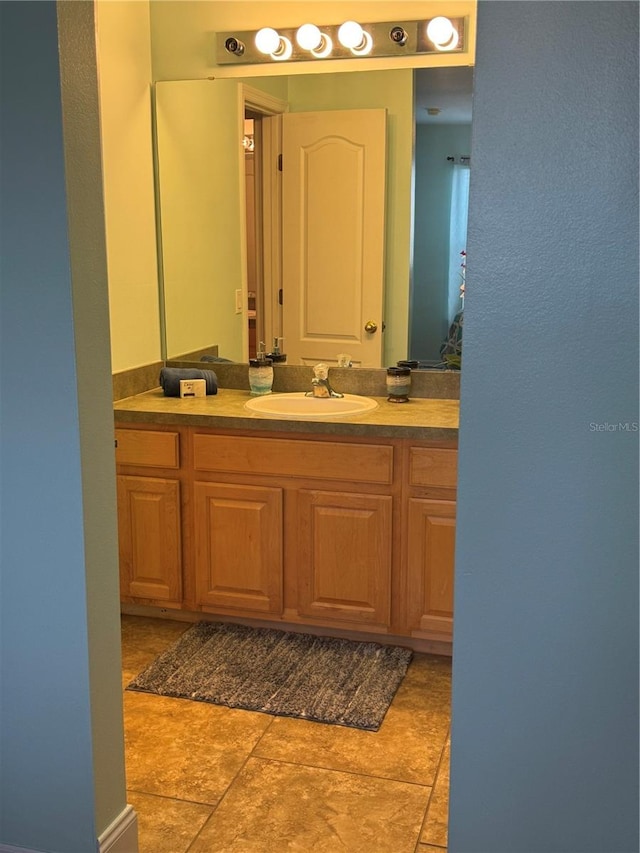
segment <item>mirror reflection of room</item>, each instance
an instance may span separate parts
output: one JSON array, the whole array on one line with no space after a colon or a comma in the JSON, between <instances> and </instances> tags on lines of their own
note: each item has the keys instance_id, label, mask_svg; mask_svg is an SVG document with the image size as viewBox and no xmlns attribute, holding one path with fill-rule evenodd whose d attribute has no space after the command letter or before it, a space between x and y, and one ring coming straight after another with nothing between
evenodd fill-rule
<instances>
[{"instance_id":1,"label":"mirror reflection of room","mask_svg":"<svg viewBox=\"0 0 640 853\"><path fill-rule=\"evenodd\" d=\"M402 359L418 360L420 367L460 368L461 297L460 293L466 210L466 200L457 205L459 238L452 237L452 181L457 172L467 177L471 113L471 68L446 68L244 79L242 86L280 104L273 108L247 106L237 120L242 129L242 145L232 142L239 82L231 80L166 82L157 85L159 185L163 253L166 354L168 359L199 360L204 353L233 361L246 361L254 356L261 341L270 352L276 339L289 354L288 364L314 363L321 359L332 365L340 352L352 352L354 366L383 367ZM261 141L262 124L292 113L381 108L386 114L386 170L380 281L384 291L380 308L366 309L367 317L347 321L339 290L327 299L328 277L319 276L321 292L304 292L306 315L329 329L327 349L298 353L288 317L302 315L299 276L291 259L293 240L286 224L278 236L273 223L278 215L287 217L267 195L283 177L269 168L277 153L265 155ZM233 163L244 159L243 199L234 196ZM167 148L168 137L175 146L177 125L190 129L182 150ZM372 355L358 356L359 337L379 347ZM189 309L189 294L204 308L198 320ZM367 271L364 298L371 298L375 274ZM314 235L328 227L329 214L310 231ZM361 327L373 320L374 334L364 334ZM217 127L214 157L209 141ZM328 255L333 241L325 239L323 244ZM223 135L220 131L220 114L226 118ZM373 264L373 252L366 252L366 263ZM265 145L274 133L268 130ZM272 248L277 236L279 249Z\"/></svg>"},{"instance_id":2,"label":"mirror reflection of room","mask_svg":"<svg viewBox=\"0 0 640 853\"><path fill-rule=\"evenodd\" d=\"M410 328L410 357L425 366L459 368L461 363L465 276L466 270L466 242L470 168L472 68L451 68L420 69L415 76L415 106L416 128L413 263L413 283L409 316Z\"/></svg>"}]
</instances>

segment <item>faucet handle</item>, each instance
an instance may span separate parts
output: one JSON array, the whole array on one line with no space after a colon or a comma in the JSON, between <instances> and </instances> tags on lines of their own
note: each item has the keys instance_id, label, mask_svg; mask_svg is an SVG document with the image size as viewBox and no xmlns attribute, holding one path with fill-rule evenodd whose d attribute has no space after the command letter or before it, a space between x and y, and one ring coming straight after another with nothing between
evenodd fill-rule
<instances>
[{"instance_id":1,"label":"faucet handle","mask_svg":"<svg viewBox=\"0 0 640 853\"><path fill-rule=\"evenodd\" d=\"M329 369L327 364L323 363L317 363L313 368L313 372L316 379L322 380L326 380L328 377L328 373Z\"/></svg>"}]
</instances>

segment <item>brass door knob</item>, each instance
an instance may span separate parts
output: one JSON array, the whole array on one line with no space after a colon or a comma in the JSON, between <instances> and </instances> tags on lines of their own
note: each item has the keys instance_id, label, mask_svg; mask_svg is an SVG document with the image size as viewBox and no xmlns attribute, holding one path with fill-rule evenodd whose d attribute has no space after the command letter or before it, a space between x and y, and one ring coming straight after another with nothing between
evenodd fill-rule
<instances>
[{"instance_id":1,"label":"brass door knob","mask_svg":"<svg viewBox=\"0 0 640 853\"><path fill-rule=\"evenodd\" d=\"M367 321L364 327L365 332L370 333L375 333L377 331L378 327L377 323L371 320Z\"/></svg>"}]
</instances>

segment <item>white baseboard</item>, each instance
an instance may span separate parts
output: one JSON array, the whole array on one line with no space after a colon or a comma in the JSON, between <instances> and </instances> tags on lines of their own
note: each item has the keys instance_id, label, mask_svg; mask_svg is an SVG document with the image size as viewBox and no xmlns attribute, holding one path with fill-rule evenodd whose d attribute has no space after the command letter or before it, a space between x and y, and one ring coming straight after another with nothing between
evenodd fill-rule
<instances>
[{"instance_id":1,"label":"white baseboard","mask_svg":"<svg viewBox=\"0 0 640 853\"><path fill-rule=\"evenodd\" d=\"M138 836L137 815L132 806L127 805L120 814L105 830L98 838L98 853L138 853Z\"/></svg>"},{"instance_id":2,"label":"white baseboard","mask_svg":"<svg viewBox=\"0 0 640 853\"><path fill-rule=\"evenodd\" d=\"M119 815L98 838L98 848L97 853L138 853L138 840L137 815L132 806L127 805ZM39 851L0 843L0 853L44 853Z\"/></svg>"}]
</instances>

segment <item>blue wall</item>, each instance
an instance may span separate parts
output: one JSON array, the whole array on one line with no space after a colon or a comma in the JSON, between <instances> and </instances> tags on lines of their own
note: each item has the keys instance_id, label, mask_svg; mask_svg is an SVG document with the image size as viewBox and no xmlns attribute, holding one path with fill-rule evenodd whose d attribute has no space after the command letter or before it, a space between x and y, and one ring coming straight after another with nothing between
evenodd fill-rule
<instances>
[{"instance_id":1,"label":"blue wall","mask_svg":"<svg viewBox=\"0 0 640 853\"><path fill-rule=\"evenodd\" d=\"M616 853L638 851L638 8L637 2L479 2L475 85L465 336L465 367L462 375L449 853Z\"/></svg>"},{"instance_id":2,"label":"blue wall","mask_svg":"<svg viewBox=\"0 0 640 853\"><path fill-rule=\"evenodd\" d=\"M78 416L64 170L55 3L0 3L2 42L2 313L1 317L2 437L2 785L2 842L37 849L46 842L51 850L84 853L95 845L91 744ZM20 34L30 33L28 60ZM69 820L69 804L74 802L74 821Z\"/></svg>"},{"instance_id":3,"label":"blue wall","mask_svg":"<svg viewBox=\"0 0 640 853\"><path fill-rule=\"evenodd\" d=\"M414 231L410 339L410 359L439 361L440 357L439 349L447 336L449 326L448 311L449 243L452 164L446 161L448 156L470 155L471 125L418 124L416 128L415 151L415 184Z\"/></svg>"},{"instance_id":4,"label":"blue wall","mask_svg":"<svg viewBox=\"0 0 640 853\"><path fill-rule=\"evenodd\" d=\"M0 150L2 159L0 280L2 300L0 345L2 530L1 547L1 626L0 845L59 853L90 853L96 849L96 838L125 808L118 613L115 487L104 230L97 121L93 12L91 3L61 4L61 16L74 19L73 56L67 60L65 108L76 118L64 149L57 13L55 2L0 2L2 116ZM65 150L72 165L69 183L65 183ZM61 26L60 43L70 39Z\"/></svg>"}]
</instances>

